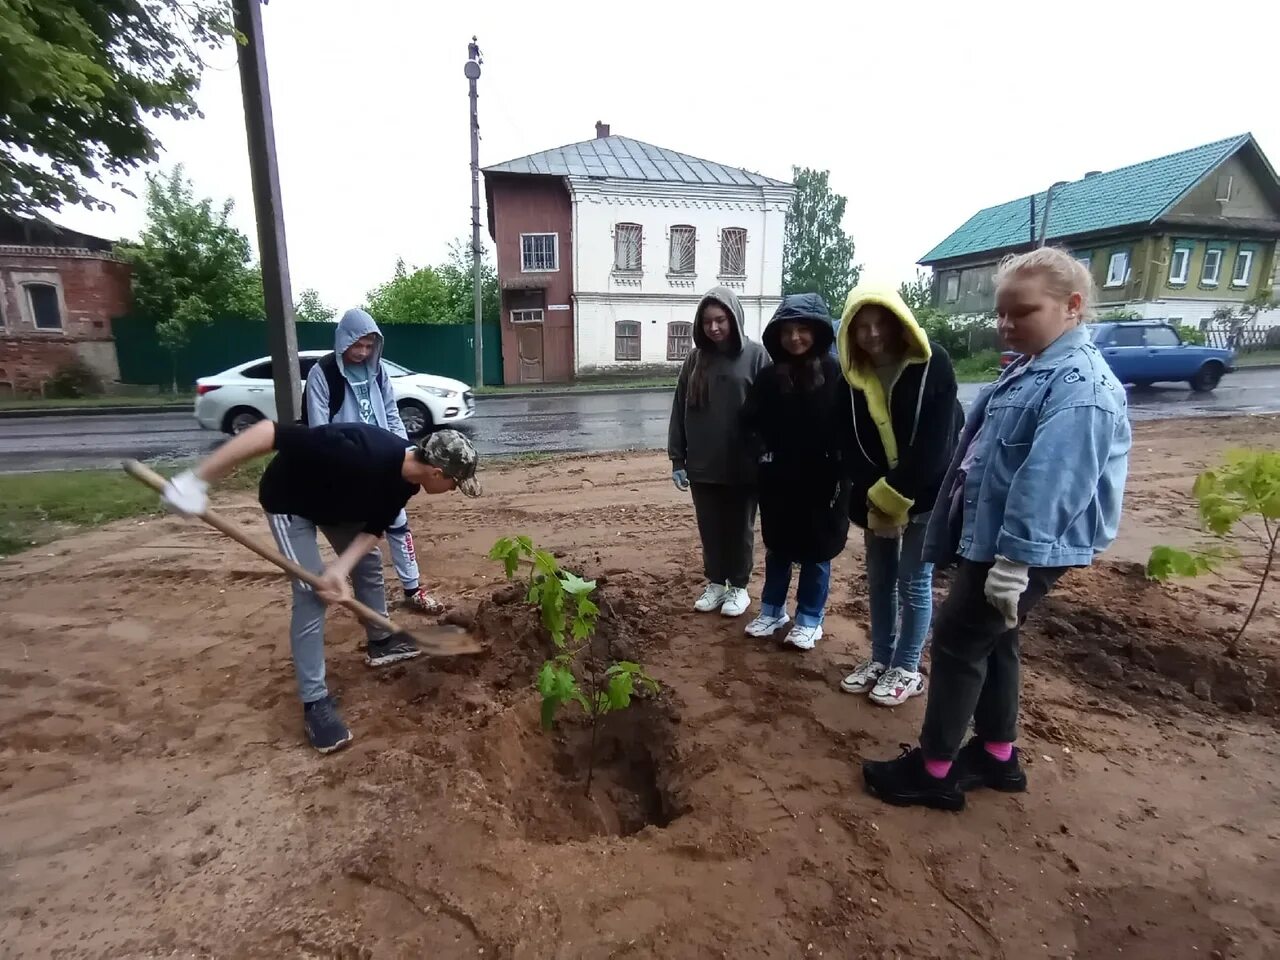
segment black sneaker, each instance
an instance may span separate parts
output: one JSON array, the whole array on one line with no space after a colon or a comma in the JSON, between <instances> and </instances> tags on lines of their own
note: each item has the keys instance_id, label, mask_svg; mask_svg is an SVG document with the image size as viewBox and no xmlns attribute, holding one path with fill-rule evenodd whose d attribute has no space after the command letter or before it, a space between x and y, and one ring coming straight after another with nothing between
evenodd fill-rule
<instances>
[{"instance_id":1,"label":"black sneaker","mask_svg":"<svg viewBox=\"0 0 1280 960\"><path fill-rule=\"evenodd\" d=\"M397 633L378 641L367 642L365 663L373 667L383 666L418 657L421 653L412 637L405 633Z\"/></svg>"},{"instance_id":2,"label":"black sneaker","mask_svg":"<svg viewBox=\"0 0 1280 960\"><path fill-rule=\"evenodd\" d=\"M941 810L960 811L965 807L965 796L958 786L954 766L945 778L932 777L925 768L920 748L910 749L904 745L901 756L891 761L864 761L863 774L868 792L885 802L899 806L921 805Z\"/></svg>"},{"instance_id":3,"label":"black sneaker","mask_svg":"<svg viewBox=\"0 0 1280 960\"><path fill-rule=\"evenodd\" d=\"M339 750L352 740L353 736L339 715L331 697L327 696L319 700L304 704L304 729L312 746L321 754L327 754Z\"/></svg>"},{"instance_id":4,"label":"black sneaker","mask_svg":"<svg viewBox=\"0 0 1280 960\"><path fill-rule=\"evenodd\" d=\"M1009 761L1000 761L988 752L975 736L958 753L954 769L957 784L963 792L982 787L1008 793L1018 793L1027 791L1027 776L1019 762L1019 751L1015 746Z\"/></svg>"}]
</instances>

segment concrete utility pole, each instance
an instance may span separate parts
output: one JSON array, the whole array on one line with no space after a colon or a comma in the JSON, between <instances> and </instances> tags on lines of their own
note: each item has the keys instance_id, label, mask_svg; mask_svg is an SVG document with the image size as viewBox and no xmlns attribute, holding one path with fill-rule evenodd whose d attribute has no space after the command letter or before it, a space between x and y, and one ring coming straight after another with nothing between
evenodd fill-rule
<instances>
[{"instance_id":1,"label":"concrete utility pole","mask_svg":"<svg viewBox=\"0 0 1280 960\"><path fill-rule=\"evenodd\" d=\"M482 60L476 37L474 35L468 47L468 59L464 66L464 74L469 81L472 218L472 260L473 278L475 371L474 386L479 387L484 385L484 369L481 264L482 251L480 237L479 174L479 135L477 101L477 81L480 76Z\"/></svg>"},{"instance_id":2,"label":"concrete utility pole","mask_svg":"<svg viewBox=\"0 0 1280 960\"><path fill-rule=\"evenodd\" d=\"M234 26L247 40L238 47L238 60L246 125L265 302L268 342L272 363L278 422L287 423L297 420L300 410L300 372L274 136L272 115L259 0L234 0Z\"/></svg>"},{"instance_id":3,"label":"concrete utility pole","mask_svg":"<svg viewBox=\"0 0 1280 960\"><path fill-rule=\"evenodd\" d=\"M1067 184L1067 181L1056 181L1047 189L1044 211L1037 244L1037 248L1041 248L1045 245L1050 212L1054 193L1056 189Z\"/></svg>"}]
</instances>

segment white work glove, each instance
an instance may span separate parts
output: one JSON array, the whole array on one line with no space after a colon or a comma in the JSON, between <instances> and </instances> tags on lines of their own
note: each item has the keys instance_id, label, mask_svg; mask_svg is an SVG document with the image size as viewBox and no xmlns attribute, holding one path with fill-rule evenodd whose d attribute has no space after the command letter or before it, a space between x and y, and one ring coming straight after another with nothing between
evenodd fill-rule
<instances>
[{"instance_id":1,"label":"white work glove","mask_svg":"<svg viewBox=\"0 0 1280 960\"><path fill-rule=\"evenodd\" d=\"M1003 616L1006 627L1010 629L1018 626L1019 620L1018 608L1020 600L1029 585L1029 565L1016 562L1002 556L998 556L985 581L984 594L987 601Z\"/></svg>"},{"instance_id":2,"label":"white work glove","mask_svg":"<svg viewBox=\"0 0 1280 960\"><path fill-rule=\"evenodd\" d=\"M167 482L161 495L162 504L170 511L185 516L197 516L203 514L208 507L208 484L190 469L176 475Z\"/></svg>"},{"instance_id":3,"label":"white work glove","mask_svg":"<svg viewBox=\"0 0 1280 960\"><path fill-rule=\"evenodd\" d=\"M690 483L688 477L687 470L683 469L675 469L672 473L672 481L677 490L683 492L687 492L690 488Z\"/></svg>"}]
</instances>

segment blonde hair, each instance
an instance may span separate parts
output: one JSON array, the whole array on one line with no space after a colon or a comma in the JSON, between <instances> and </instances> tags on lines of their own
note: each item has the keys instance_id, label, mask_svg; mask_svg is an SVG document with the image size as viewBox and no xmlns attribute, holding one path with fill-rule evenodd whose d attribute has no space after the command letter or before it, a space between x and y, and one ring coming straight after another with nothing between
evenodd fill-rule
<instances>
[{"instance_id":1,"label":"blonde hair","mask_svg":"<svg viewBox=\"0 0 1280 960\"><path fill-rule=\"evenodd\" d=\"M1008 255L1000 263L994 276L997 288L1016 274L1037 274L1044 277L1047 290L1051 296L1064 301L1074 293L1078 293L1082 299L1078 322L1083 324L1092 318L1095 298L1092 275L1087 267L1067 251L1056 247L1044 247L1026 253Z\"/></svg>"}]
</instances>

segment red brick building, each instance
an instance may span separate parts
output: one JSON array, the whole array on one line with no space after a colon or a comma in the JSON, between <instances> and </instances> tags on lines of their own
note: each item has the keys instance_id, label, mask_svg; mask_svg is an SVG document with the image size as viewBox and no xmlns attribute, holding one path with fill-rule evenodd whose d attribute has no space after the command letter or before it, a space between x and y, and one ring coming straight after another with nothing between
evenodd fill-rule
<instances>
[{"instance_id":1,"label":"red brick building","mask_svg":"<svg viewBox=\"0 0 1280 960\"><path fill-rule=\"evenodd\" d=\"M131 268L111 253L111 241L62 228L43 218L24 219L0 213L0 396L40 394L44 385L61 367L80 359L106 384L118 380L119 371L110 321L127 313L131 304Z\"/></svg>"}]
</instances>

